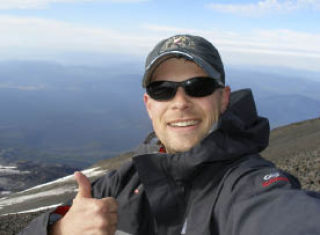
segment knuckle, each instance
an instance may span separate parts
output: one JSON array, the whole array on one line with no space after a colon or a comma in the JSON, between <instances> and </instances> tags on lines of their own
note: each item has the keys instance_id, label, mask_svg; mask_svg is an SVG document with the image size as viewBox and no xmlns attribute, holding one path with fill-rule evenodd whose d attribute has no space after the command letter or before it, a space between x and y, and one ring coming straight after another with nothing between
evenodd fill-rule
<instances>
[{"instance_id":1,"label":"knuckle","mask_svg":"<svg viewBox=\"0 0 320 235\"><path fill-rule=\"evenodd\" d=\"M94 208L95 213L102 214L108 213L111 210L112 206L108 203L107 203L102 200L96 200L94 203L93 210Z\"/></svg>"},{"instance_id":2,"label":"knuckle","mask_svg":"<svg viewBox=\"0 0 320 235\"><path fill-rule=\"evenodd\" d=\"M96 227L101 230L103 230L108 227L108 222L105 218L101 217L98 217L96 220Z\"/></svg>"},{"instance_id":3,"label":"knuckle","mask_svg":"<svg viewBox=\"0 0 320 235\"><path fill-rule=\"evenodd\" d=\"M111 225L117 225L118 221L118 215L115 213L111 214L110 213L109 219L110 220L108 220Z\"/></svg>"},{"instance_id":4,"label":"knuckle","mask_svg":"<svg viewBox=\"0 0 320 235\"><path fill-rule=\"evenodd\" d=\"M117 200L111 197L106 197L108 198L104 198L103 201L105 202L105 206L106 205L108 210L111 211L117 211L118 209L118 202L116 201Z\"/></svg>"},{"instance_id":5,"label":"knuckle","mask_svg":"<svg viewBox=\"0 0 320 235\"><path fill-rule=\"evenodd\" d=\"M95 212L98 213L102 212L103 208L103 204L100 204L102 203L98 200L94 201L94 202L92 207Z\"/></svg>"},{"instance_id":6,"label":"knuckle","mask_svg":"<svg viewBox=\"0 0 320 235\"><path fill-rule=\"evenodd\" d=\"M109 212L110 208L110 206L108 204L104 203L102 203L101 206L101 212L104 213L104 214Z\"/></svg>"}]
</instances>

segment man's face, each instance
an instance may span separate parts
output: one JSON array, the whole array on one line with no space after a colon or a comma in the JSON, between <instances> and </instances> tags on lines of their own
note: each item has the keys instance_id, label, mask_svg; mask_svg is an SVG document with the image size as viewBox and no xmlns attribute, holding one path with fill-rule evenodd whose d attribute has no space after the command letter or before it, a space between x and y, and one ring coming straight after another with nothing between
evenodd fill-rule
<instances>
[{"instance_id":1,"label":"man's face","mask_svg":"<svg viewBox=\"0 0 320 235\"><path fill-rule=\"evenodd\" d=\"M179 87L175 96L171 100L165 101L158 101L151 98L148 94L144 93L144 100L148 114L151 119L155 133L161 142L165 147L168 153L182 152L187 151L202 140L208 133L212 127L218 120L219 116L227 107L229 101L230 87L218 89L211 95L204 97L191 97L187 95L182 87ZM208 76L206 72L193 62L183 59L171 58L161 63L155 70L152 77L152 81L184 81L194 77L203 76Z\"/></svg>"}]
</instances>

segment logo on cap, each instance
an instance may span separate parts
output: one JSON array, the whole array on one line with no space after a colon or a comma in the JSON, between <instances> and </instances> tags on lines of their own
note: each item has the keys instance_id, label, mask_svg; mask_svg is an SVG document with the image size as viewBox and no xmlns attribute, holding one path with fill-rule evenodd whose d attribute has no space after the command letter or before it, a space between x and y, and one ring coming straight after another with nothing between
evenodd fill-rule
<instances>
[{"instance_id":1,"label":"logo on cap","mask_svg":"<svg viewBox=\"0 0 320 235\"><path fill-rule=\"evenodd\" d=\"M175 36L171 38L168 39L161 48L160 52L161 51L162 52L175 49L186 48L195 48L195 44L189 37L182 35L184 36Z\"/></svg>"}]
</instances>

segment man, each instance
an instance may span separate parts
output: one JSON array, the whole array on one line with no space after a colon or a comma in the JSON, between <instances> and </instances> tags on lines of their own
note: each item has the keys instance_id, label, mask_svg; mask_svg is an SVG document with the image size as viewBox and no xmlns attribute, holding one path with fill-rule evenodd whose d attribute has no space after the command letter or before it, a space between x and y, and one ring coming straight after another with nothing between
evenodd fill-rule
<instances>
[{"instance_id":1,"label":"man","mask_svg":"<svg viewBox=\"0 0 320 235\"><path fill-rule=\"evenodd\" d=\"M212 44L203 38L190 35L177 35L159 42L147 58L143 85L146 89L144 96L145 105L156 135L160 143L158 153L143 153L133 157L131 162L99 179L91 185L86 177L79 172L75 174L79 187L79 191L69 210L57 220L55 212L45 214L34 221L21 234L64 234L139 234L148 235L157 234L162 235L185 234L193 235L206 234L234 235L239 234L247 235L292 234L320 234L320 228L318 216L320 212L320 202L317 194L300 190L299 182L292 176L278 169L271 163L261 158L258 153L268 145L269 127L267 119L258 117L250 89L233 92L230 96L230 88L226 86L223 65L218 52Z\"/></svg>"}]
</instances>

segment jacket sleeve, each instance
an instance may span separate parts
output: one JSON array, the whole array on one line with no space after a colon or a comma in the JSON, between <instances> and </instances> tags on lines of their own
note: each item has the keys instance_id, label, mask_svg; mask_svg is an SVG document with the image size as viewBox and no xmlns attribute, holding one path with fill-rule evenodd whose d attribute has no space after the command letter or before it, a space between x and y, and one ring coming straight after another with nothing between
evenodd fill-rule
<instances>
[{"instance_id":1,"label":"jacket sleeve","mask_svg":"<svg viewBox=\"0 0 320 235\"><path fill-rule=\"evenodd\" d=\"M20 232L19 235L47 235L47 230L49 225L54 223L60 219L66 213L68 209L72 204L72 199L65 203L65 204L54 209L44 213L30 222L29 225ZM101 198L111 196L115 193L114 191L117 187L118 177L117 170L109 171L109 172L92 183L92 196L95 198Z\"/></svg>"},{"instance_id":2,"label":"jacket sleeve","mask_svg":"<svg viewBox=\"0 0 320 235\"><path fill-rule=\"evenodd\" d=\"M220 235L280 235L287 234L294 235L309 234L311 235L320 234L320 194L315 192L308 192L300 189L300 184L296 178L287 173L272 167L265 167L263 168L237 169L225 182L220 194L216 205L214 222Z\"/></svg>"}]
</instances>

